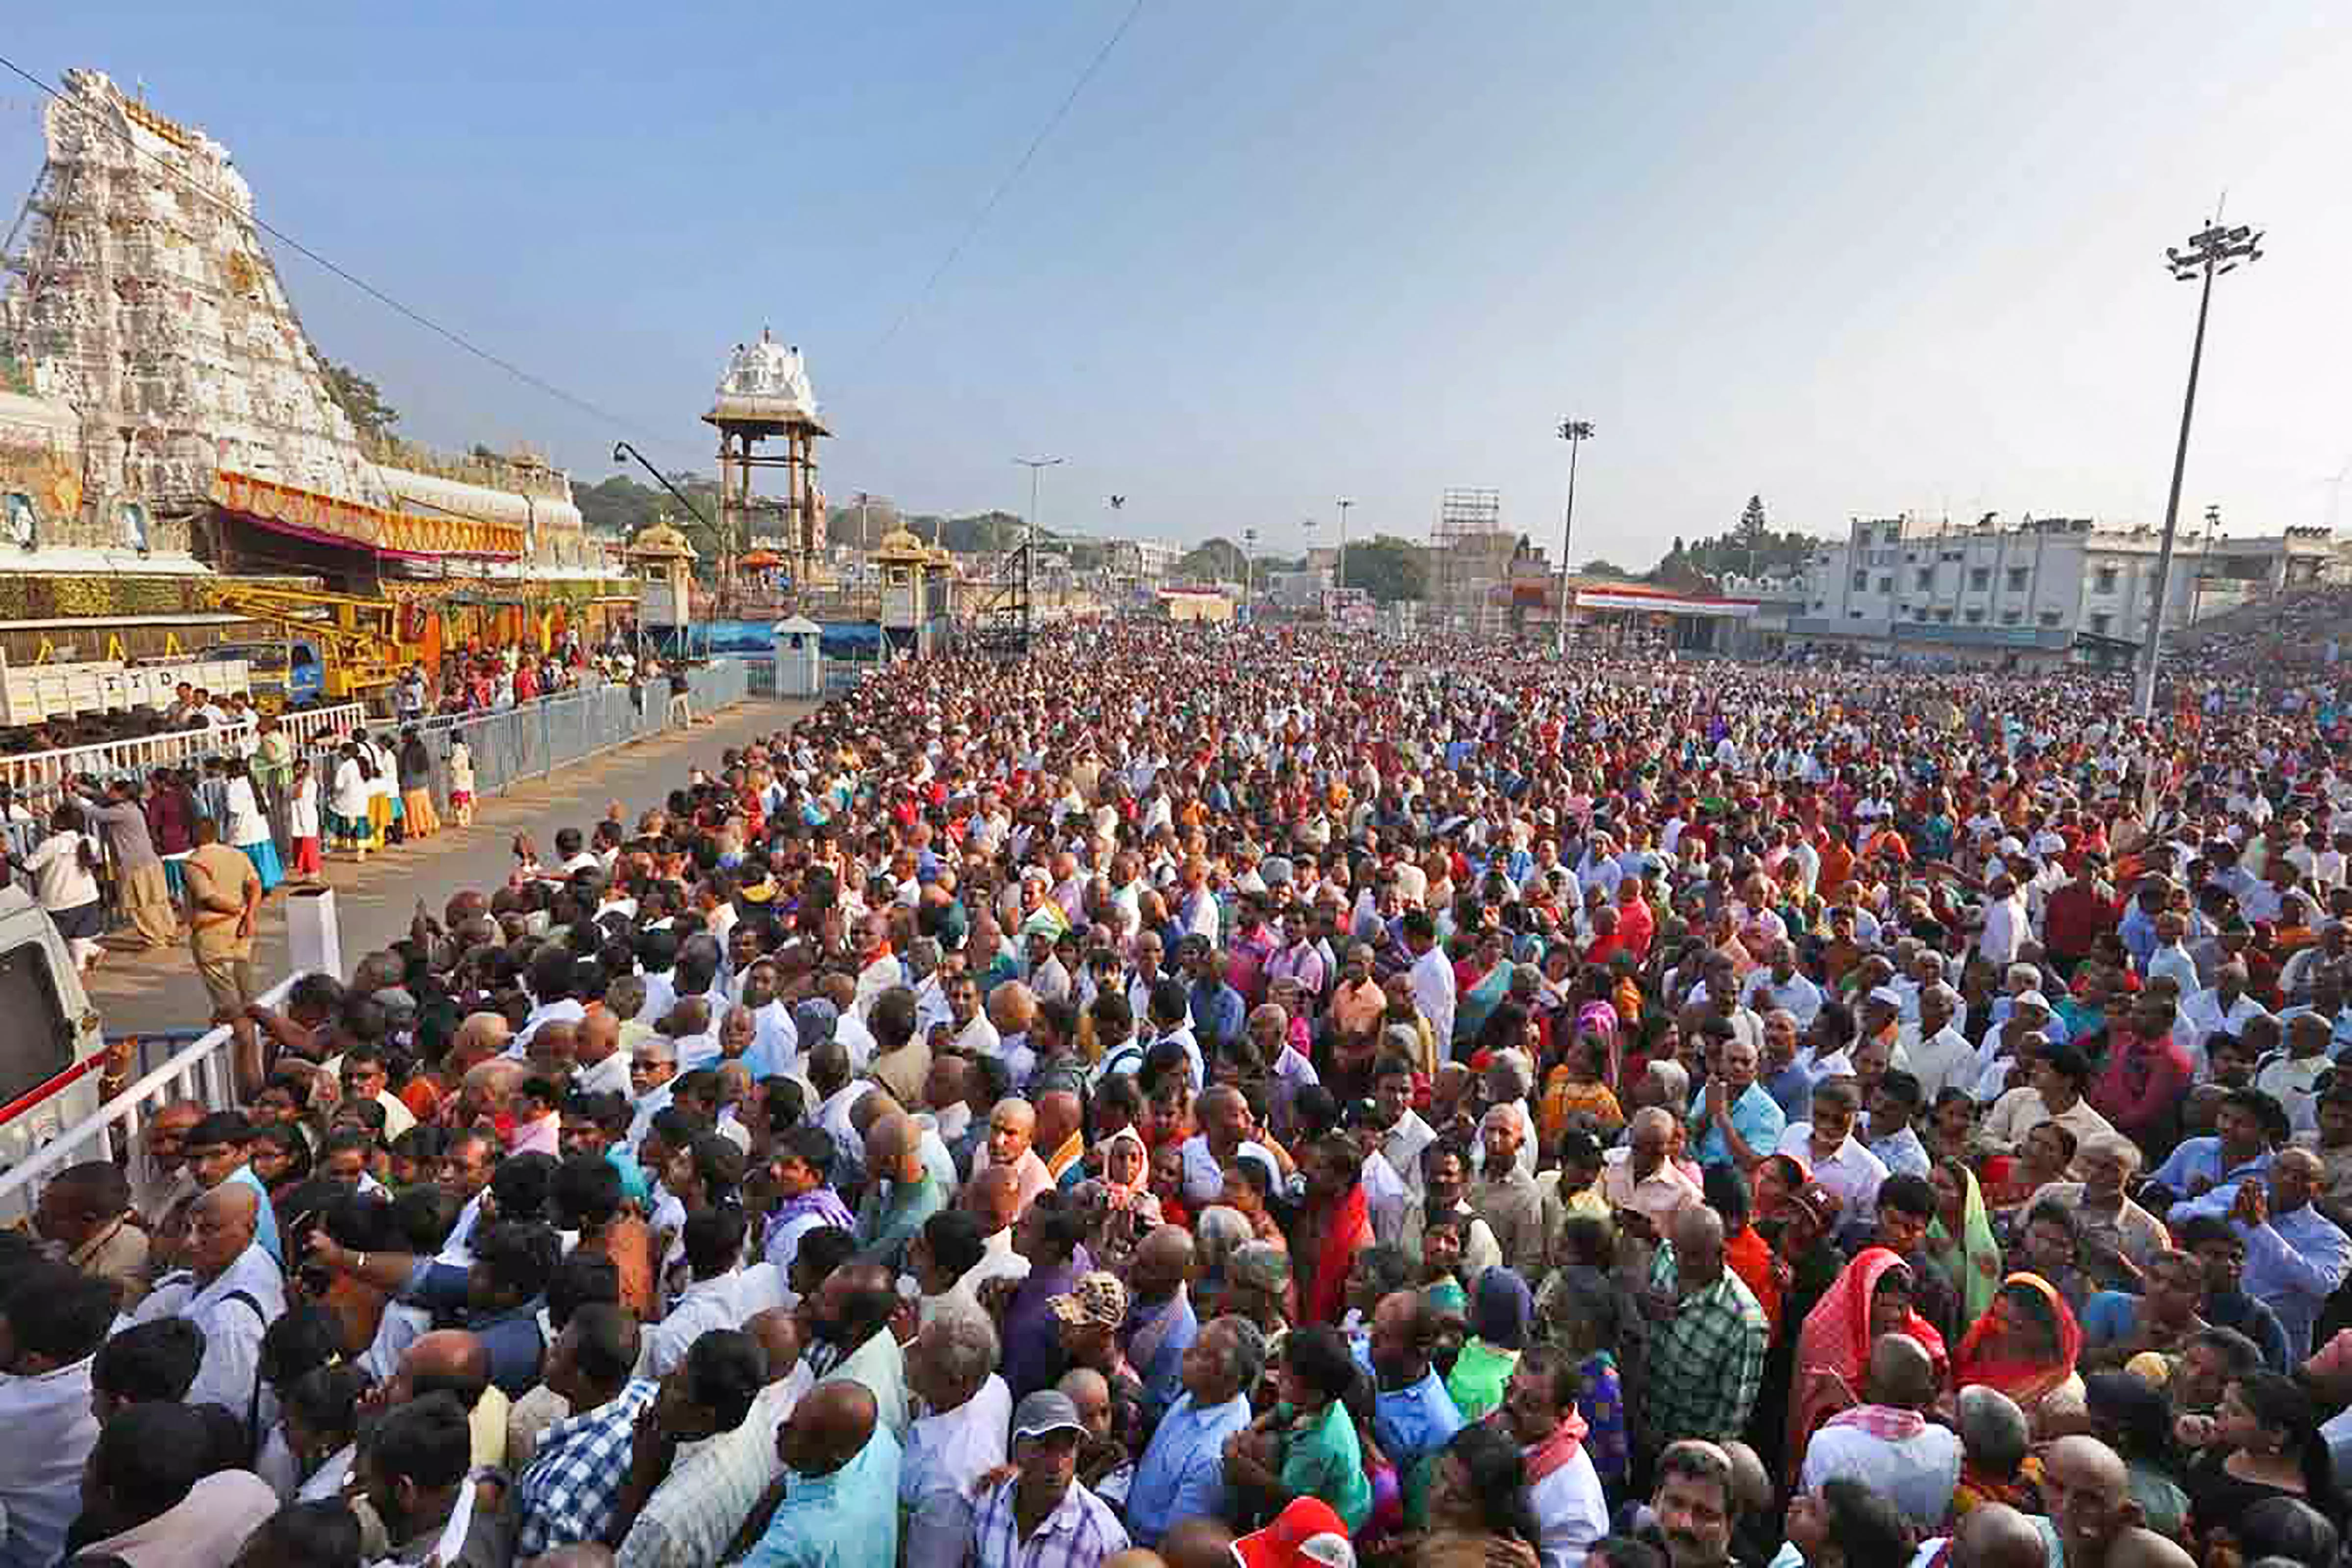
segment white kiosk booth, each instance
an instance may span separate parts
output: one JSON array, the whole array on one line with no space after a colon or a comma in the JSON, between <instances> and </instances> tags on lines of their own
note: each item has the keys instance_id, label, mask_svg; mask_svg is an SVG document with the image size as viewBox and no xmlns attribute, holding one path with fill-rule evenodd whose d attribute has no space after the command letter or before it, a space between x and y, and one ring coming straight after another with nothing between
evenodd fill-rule
<instances>
[{"instance_id":1,"label":"white kiosk booth","mask_svg":"<svg viewBox=\"0 0 2352 1568\"><path fill-rule=\"evenodd\" d=\"M815 698L822 695L821 627L804 616L795 616L776 623L772 629L777 673L777 695L789 698Z\"/></svg>"}]
</instances>

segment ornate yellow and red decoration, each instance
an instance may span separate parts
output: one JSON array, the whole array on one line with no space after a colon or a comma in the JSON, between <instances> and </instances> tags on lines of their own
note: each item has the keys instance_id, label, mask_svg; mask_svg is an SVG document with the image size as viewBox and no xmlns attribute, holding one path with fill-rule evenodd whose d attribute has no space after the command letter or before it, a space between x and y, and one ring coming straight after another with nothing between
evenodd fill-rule
<instances>
[{"instance_id":1,"label":"ornate yellow and red decoration","mask_svg":"<svg viewBox=\"0 0 2352 1568\"><path fill-rule=\"evenodd\" d=\"M454 520L385 510L301 489L226 469L215 471L211 498L225 510L308 533L320 535L390 553L418 556L459 555L519 559L528 549L523 529L467 519Z\"/></svg>"}]
</instances>

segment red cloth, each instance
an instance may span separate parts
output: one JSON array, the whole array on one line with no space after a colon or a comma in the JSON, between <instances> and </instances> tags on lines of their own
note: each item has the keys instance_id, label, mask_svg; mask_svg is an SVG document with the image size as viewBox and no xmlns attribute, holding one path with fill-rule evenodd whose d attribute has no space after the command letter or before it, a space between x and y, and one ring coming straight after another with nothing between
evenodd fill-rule
<instances>
[{"instance_id":1,"label":"red cloth","mask_svg":"<svg viewBox=\"0 0 2352 1568\"><path fill-rule=\"evenodd\" d=\"M2116 907L2079 883L2070 883L2051 893L2045 908L2045 931L2047 951L2061 958L2078 959L2089 955L2099 937L2118 929L2119 914Z\"/></svg>"},{"instance_id":2,"label":"red cloth","mask_svg":"<svg viewBox=\"0 0 2352 1568\"><path fill-rule=\"evenodd\" d=\"M2114 1126L2146 1148L2151 1142L2150 1134L2166 1129L2191 1085L2195 1070L2188 1053L2168 1032L2154 1039L2143 1037L2125 1026L2111 1028L2107 1065L2090 1087L2086 1099Z\"/></svg>"},{"instance_id":3,"label":"red cloth","mask_svg":"<svg viewBox=\"0 0 2352 1568\"><path fill-rule=\"evenodd\" d=\"M1369 1235L1368 1198L1361 1183L1357 1184L1339 1200L1322 1233L1315 1261L1315 1269L1301 1321L1310 1323L1339 1324L1346 1312L1346 1285L1353 1256L1360 1241Z\"/></svg>"},{"instance_id":4,"label":"red cloth","mask_svg":"<svg viewBox=\"0 0 2352 1568\"><path fill-rule=\"evenodd\" d=\"M1872 1305L1880 1281L1891 1269L1908 1268L1892 1249L1874 1246L1856 1255L1808 1315L1799 1333L1790 1410L1788 1453L1791 1474L1800 1467L1810 1435L1830 1415L1858 1402L1872 1341ZM1937 1331L1914 1307L1900 1329L1928 1351L1939 1388L1945 1382L1948 1367L1946 1347Z\"/></svg>"}]
</instances>

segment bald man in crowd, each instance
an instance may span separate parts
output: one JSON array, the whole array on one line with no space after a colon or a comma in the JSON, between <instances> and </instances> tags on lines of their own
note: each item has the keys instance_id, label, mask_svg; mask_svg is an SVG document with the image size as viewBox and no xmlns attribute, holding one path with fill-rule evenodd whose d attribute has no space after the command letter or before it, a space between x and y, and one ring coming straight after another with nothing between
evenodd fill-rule
<instances>
[{"instance_id":1,"label":"bald man in crowd","mask_svg":"<svg viewBox=\"0 0 2352 1568\"><path fill-rule=\"evenodd\" d=\"M164 1277L134 1311L117 1319L113 1331L166 1317L182 1317L196 1324L205 1335L205 1353L186 1399L188 1404L219 1403L235 1413L248 1410L254 1398L263 1332L288 1310L280 1269L255 1240L259 1200L254 1189L242 1184L226 1184L197 1198L190 1207L184 1268Z\"/></svg>"},{"instance_id":2,"label":"bald man in crowd","mask_svg":"<svg viewBox=\"0 0 2352 1568\"><path fill-rule=\"evenodd\" d=\"M1016 1096L1001 1100L992 1110L984 1144L991 1166L1010 1169L1017 1181L1019 1206L1024 1209L1037 1194L1055 1184L1045 1163L1033 1146L1037 1129L1038 1113L1029 1101Z\"/></svg>"},{"instance_id":3,"label":"bald man in crowd","mask_svg":"<svg viewBox=\"0 0 2352 1568\"><path fill-rule=\"evenodd\" d=\"M892 1563L897 1557L901 1447L887 1425L879 1420L873 1393L852 1383L825 1383L803 1395L778 1434L777 1453L790 1477L771 1490L775 1500L756 1540L740 1559L743 1568L807 1568L832 1563Z\"/></svg>"},{"instance_id":4,"label":"bald man in crowd","mask_svg":"<svg viewBox=\"0 0 2352 1568\"><path fill-rule=\"evenodd\" d=\"M902 1266L907 1247L927 1219L947 1205L951 1193L925 1158L923 1129L911 1117L894 1108L876 1117L865 1131L864 1145L869 1186L859 1206L856 1233L862 1259L884 1264L895 1271Z\"/></svg>"}]
</instances>

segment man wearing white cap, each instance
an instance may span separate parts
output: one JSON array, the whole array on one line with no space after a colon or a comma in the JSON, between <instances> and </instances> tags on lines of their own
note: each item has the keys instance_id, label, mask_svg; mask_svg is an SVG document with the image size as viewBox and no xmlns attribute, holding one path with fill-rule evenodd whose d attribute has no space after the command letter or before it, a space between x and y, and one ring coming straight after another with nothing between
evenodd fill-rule
<instances>
[{"instance_id":1,"label":"man wearing white cap","mask_svg":"<svg viewBox=\"0 0 2352 1568\"><path fill-rule=\"evenodd\" d=\"M1115 1512L1076 1478L1076 1453L1087 1432L1074 1401L1055 1389L1042 1389L1024 1397L1014 1410L1011 1448L1017 1473L976 1498L972 1562L976 1568L1005 1568L1048 1560L1056 1568L1096 1568L1129 1545L1129 1537ZM1030 1548L1045 1535L1056 1538L1043 1553Z\"/></svg>"}]
</instances>

